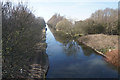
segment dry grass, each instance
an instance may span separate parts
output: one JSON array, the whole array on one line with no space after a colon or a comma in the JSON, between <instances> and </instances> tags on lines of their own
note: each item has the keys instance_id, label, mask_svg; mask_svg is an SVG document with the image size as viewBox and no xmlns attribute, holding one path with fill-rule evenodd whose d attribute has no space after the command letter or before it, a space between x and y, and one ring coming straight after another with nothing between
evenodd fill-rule
<instances>
[{"instance_id":1,"label":"dry grass","mask_svg":"<svg viewBox=\"0 0 120 80\"><path fill-rule=\"evenodd\" d=\"M101 50L105 50L104 51L106 57L105 60L110 63L116 66L120 67L120 57L119 59L120 55L118 52L119 52L118 49L118 43L119 45L118 40L118 36L116 35L109 35L99 34L95 34L93 35L89 35L80 37L78 40L79 42L83 43L88 46L99 51L103 53ZM111 49L111 51L108 50Z\"/></svg>"},{"instance_id":2,"label":"dry grass","mask_svg":"<svg viewBox=\"0 0 120 80\"><path fill-rule=\"evenodd\" d=\"M97 34L93 34L95 35L90 35L84 36L79 38L79 42L81 42L85 44L86 45L98 50L105 49L110 49L108 48L114 49L118 49L118 36L116 35L111 35Z\"/></svg>"}]
</instances>

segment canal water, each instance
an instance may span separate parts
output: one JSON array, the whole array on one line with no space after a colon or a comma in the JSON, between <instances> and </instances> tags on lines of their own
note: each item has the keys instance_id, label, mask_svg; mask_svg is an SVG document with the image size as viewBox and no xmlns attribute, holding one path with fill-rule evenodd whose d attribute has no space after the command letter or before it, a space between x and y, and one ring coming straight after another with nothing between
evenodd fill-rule
<instances>
[{"instance_id":1,"label":"canal water","mask_svg":"<svg viewBox=\"0 0 120 80\"><path fill-rule=\"evenodd\" d=\"M49 78L116 78L118 77L118 73L117 69L116 69L111 65L107 63L101 55L99 55L93 51L89 48L84 45L78 45L74 40L67 43L62 43L56 40L56 38L47 26L46 36L46 40L47 46L46 52L48 56L49 60L49 68L46 77Z\"/></svg>"}]
</instances>

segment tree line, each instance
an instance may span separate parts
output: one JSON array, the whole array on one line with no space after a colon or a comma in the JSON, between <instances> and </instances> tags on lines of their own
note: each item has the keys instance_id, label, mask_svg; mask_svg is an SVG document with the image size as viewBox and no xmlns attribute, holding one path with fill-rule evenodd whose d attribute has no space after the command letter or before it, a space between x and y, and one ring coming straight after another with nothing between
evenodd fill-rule
<instances>
[{"instance_id":1,"label":"tree line","mask_svg":"<svg viewBox=\"0 0 120 80\"><path fill-rule=\"evenodd\" d=\"M57 30L59 30L67 33L74 34L74 35L77 34L84 34L82 35L91 34L102 34L100 33L112 35L117 35L119 34L118 27L118 9L115 9L107 8L103 10L98 10L91 14L91 15L88 19L77 21L76 20L74 25L69 19L67 19L64 17L56 14L52 16L50 20L48 21L48 25L52 25L54 24L54 28ZM52 22L53 22L55 23L51 23Z\"/></svg>"},{"instance_id":2,"label":"tree line","mask_svg":"<svg viewBox=\"0 0 120 80\"><path fill-rule=\"evenodd\" d=\"M29 10L26 4L25 6L22 2L17 4L18 5L13 5L13 3L11 2L2 2L2 49L3 47L2 51L3 61L2 59L3 65L2 67L3 77L4 78L8 77L7 78L11 77L12 78L19 77L20 75L25 76L27 72L28 71L23 71L26 73L21 74L20 71L20 69L27 70L31 60L35 53L34 48L36 44L37 43L41 41L42 41L42 30L45 26L45 22L43 18L41 17L36 17L30 9Z\"/></svg>"}]
</instances>

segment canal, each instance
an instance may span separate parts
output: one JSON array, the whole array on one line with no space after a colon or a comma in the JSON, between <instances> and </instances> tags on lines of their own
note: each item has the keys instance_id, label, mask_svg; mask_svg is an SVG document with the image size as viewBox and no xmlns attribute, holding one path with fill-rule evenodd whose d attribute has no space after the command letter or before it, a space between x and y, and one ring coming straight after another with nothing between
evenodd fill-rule
<instances>
[{"instance_id":1,"label":"canal","mask_svg":"<svg viewBox=\"0 0 120 80\"><path fill-rule=\"evenodd\" d=\"M49 68L46 77L49 78L117 78L118 76L118 72L116 68L106 62L103 57L104 56L99 55L89 48L84 45L80 45L75 42L74 40L70 41L67 42L69 43L63 43L59 42L59 40L56 40L57 37L60 37L58 36L54 36L50 29L49 29L47 25L46 38L47 47L46 52L48 56L49 60Z\"/></svg>"}]
</instances>

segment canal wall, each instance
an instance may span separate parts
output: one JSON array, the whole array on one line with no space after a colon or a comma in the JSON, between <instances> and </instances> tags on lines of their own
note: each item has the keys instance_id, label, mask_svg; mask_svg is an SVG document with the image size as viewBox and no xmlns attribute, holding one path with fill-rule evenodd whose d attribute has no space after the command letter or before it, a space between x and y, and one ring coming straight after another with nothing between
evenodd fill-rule
<instances>
[{"instance_id":1,"label":"canal wall","mask_svg":"<svg viewBox=\"0 0 120 80\"><path fill-rule=\"evenodd\" d=\"M46 32L45 28L43 28L42 33L42 41L36 44L35 48L36 54L35 52L35 56L33 60L32 65L31 63L28 73L29 71L28 76L28 78L31 80L33 79L31 78L45 78L45 76L47 72L49 63L48 60L48 55L46 53L46 46L47 48L46 39Z\"/></svg>"}]
</instances>

